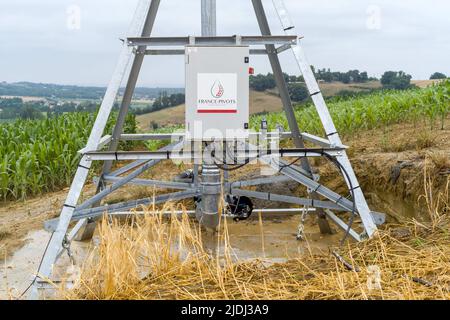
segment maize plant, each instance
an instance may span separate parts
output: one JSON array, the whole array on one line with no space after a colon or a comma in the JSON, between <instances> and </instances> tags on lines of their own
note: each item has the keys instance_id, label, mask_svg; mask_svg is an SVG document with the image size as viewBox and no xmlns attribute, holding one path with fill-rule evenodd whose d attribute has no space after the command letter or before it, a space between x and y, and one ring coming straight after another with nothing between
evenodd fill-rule
<instances>
[{"instance_id":1,"label":"maize plant","mask_svg":"<svg viewBox=\"0 0 450 320\"><path fill-rule=\"evenodd\" d=\"M443 123L450 112L450 81L447 80L439 84L423 89L419 88L401 91L391 90L378 92L362 97L356 97L329 103L328 105L331 115L338 130L344 135L349 135L360 129L385 128L392 124L403 122L413 122L415 125L420 118L427 119L432 127L438 117L441 122L441 129L445 128ZM301 130L319 135L323 134L322 126L315 109L312 105L296 107L295 113ZM254 116L251 120L251 127L255 130L259 129L262 118L266 118L272 131L278 123L288 129L284 112L270 114Z\"/></svg>"},{"instance_id":2,"label":"maize plant","mask_svg":"<svg viewBox=\"0 0 450 320\"><path fill-rule=\"evenodd\" d=\"M85 146L96 116L91 113L69 113L60 116L43 120L20 120L10 123L0 124L0 196L2 200L13 199L23 199L27 196L57 190L70 184L81 156L76 153ZM136 129L136 124L134 116L128 115L125 127L125 132L134 133ZM110 133L112 128L112 122L110 121L104 133Z\"/></svg>"}]
</instances>

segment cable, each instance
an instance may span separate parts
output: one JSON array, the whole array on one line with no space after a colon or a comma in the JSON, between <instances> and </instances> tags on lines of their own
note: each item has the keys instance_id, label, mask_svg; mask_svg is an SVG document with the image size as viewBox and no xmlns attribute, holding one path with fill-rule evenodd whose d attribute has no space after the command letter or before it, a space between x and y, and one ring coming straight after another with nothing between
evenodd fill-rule
<instances>
[{"instance_id":1,"label":"cable","mask_svg":"<svg viewBox=\"0 0 450 320\"><path fill-rule=\"evenodd\" d=\"M350 187L350 191L352 198L352 214L349 221L347 230L343 238L340 243L341 248L348 237L352 228L355 216L356 216L356 203L354 190L355 190L349 175L346 169L337 160L330 155L325 152L323 152L324 157L326 158L337 166L343 172L346 177Z\"/></svg>"},{"instance_id":2,"label":"cable","mask_svg":"<svg viewBox=\"0 0 450 320\"><path fill-rule=\"evenodd\" d=\"M328 153L323 150L318 153L328 160L332 163L339 169L343 172L348 182L350 188L350 192L352 199L352 206L351 215L346 232L342 240L341 240L340 244L341 248L345 242L350 234L356 215L356 205L355 194L353 184L347 171L343 165ZM224 167L227 165L224 163L220 164L215 157L215 149L211 153L211 154L215 162L215 164L219 169L227 171L234 171L240 169L248 164L250 159L246 159L245 163L232 168ZM291 167L297 162L306 156L302 156L297 158L292 162L288 164L280 166L279 172L288 167ZM225 154L228 155L228 147ZM297 172L299 171L293 168L291 168Z\"/></svg>"},{"instance_id":3,"label":"cable","mask_svg":"<svg viewBox=\"0 0 450 320\"><path fill-rule=\"evenodd\" d=\"M247 162L243 164L230 168L231 167L225 167L227 166L226 164L222 164L215 162L215 165L220 169L224 171L229 171L229 172L237 170L249 164L249 162Z\"/></svg>"},{"instance_id":4,"label":"cable","mask_svg":"<svg viewBox=\"0 0 450 320\"><path fill-rule=\"evenodd\" d=\"M42 265L43 261L49 247L51 241L55 232L53 231L46 245L46 247L41 259L35 276L33 280L27 288L23 291L21 295L19 295L18 299L21 299L30 289L35 283L38 278L38 274Z\"/></svg>"},{"instance_id":5,"label":"cable","mask_svg":"<svg viewBox=\"0 0 450 320\"><path fill-rule=\"evenodd\" d=\"M342 246L348 237L352 228L355 216L356 216L356 204L354 190L352 182L348 173L346 169L335 159L329 154L324 151L321 151L320 154L340 169L344 174L345 175L350 186L350 191L352 198L352 214L349 221L348 226L348 227L344 236L340 243L341 248ZM293 162L282 167L280 167L280 172L287 167L290 167L303 157L300 157ZM293 168L291 169L294 170L299 173L301 173L299 171Z\"/></svg>"},{"instance_id":6,"label":"cable","mask_svg":"<svg viewBox=\"0 0 450 320\"><path fill-rule=\"evenodd\" d=\"M215 150L213 149L211 153L211 155L214 161L214 164L220 169L224 171L229 171L229 172L237 170L249 164L250 162L250 158L245 159L245 163L230 168L226 163L222 162L223 163L218 163L219 159L218 160L215 156ZM227 156L231 156L228 153L229 151L227 147L226 154ZM224 159L225 161L227 160L225 159Z\"/></svg>"},{"instance_id":7,"label":"cable","mask_svg":"<svg viewBox=\"0 0 450 320\"><path fill-rule=\"evenodd\" d=\"M304 158L305 158L305 156L301 156L299 157L292 162L288 164L284 165L280 165L279 168L280 166L279 172L280 172L284 169L288 167L291 167L300 160Z\"/></svg>"}]
</instances>

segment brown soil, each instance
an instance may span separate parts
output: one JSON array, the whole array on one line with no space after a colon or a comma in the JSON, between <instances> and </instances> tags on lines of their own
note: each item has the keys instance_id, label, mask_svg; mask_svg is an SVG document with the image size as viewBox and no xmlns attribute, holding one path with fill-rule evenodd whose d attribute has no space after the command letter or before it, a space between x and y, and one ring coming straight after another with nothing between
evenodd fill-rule
<instances>
[{"instance_id":1,"label":"brown soil","mask_svg":"<svg viewBox=\"0 0 450 320\"><path fill-rule=\"evenodd\" d=\"M424 203L421 197L425 192L424 187L424 168L427 167L433 179L432 186L435 193L443 192L446 187L450 172L450 119L446 120L445 130L430 130L426 124L414 126L413 124L400 124L392 126L386 131L380 129L359 133L351 137L345 138L344 142L351 146L350 155L354 167L362 187L368 195L369 200L374 193L395 195L397 199L409 201L417 208L424 207ZM330 180L341 192L345 186L342 180L337 180L331 172L336 171L329 166L323 166L321 172L325 181ZM376 203L377 199L373 199L372 203Z\"/></svg>"},{"instance_id":2,"label":"brown soil","mask_svg":"<svg viewBox=\"0 0 450 320\"><path fill-rule=\"evenodd\" d=\"M42 222L47 219L55 217L63 202L64 197L68 190L63 190L59 192L46 194L45 198L38 198L21 202L9 203L0 207L0 219L1 223L0 232L0 255L2 259L11 254L14 249L23 245L23 238L27 235L28 231L42 227Z\"/></svg>"},{"instance_id":3,"label":"brown soil","mask_svg":"<svg viewBox=\"0 0 450 320\"><path fill-rule=\"evenodd\" d=\"M44 221L57 217L63 204L69 188L67 188L57 192L48 193L43 196L23 201L1 203L0 208L0 261L8 257L18 248L24 245L26 235L33 230L42 229ZM88 187L86 193L92 193L92 187Z\"/></svg>"}]
</instances>

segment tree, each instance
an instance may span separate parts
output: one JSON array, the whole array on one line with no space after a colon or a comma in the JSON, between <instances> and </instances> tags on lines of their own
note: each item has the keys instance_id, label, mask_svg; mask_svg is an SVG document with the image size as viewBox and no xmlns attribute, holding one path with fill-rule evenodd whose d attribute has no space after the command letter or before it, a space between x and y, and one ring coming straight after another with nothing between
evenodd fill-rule
<instances>
[{"instance_id":1,"label":"tree","mask_svg":"<svg viewBox=\"0 0 450 320\"><path fill-rule=\"evenodd\" d=\"M27 106L21 111L20 116L23 119L28 119L32 120L37 119L43 119L44 117L42 113L31 106Z\"/></svg>"},{"instance_id":2,"label":"tree","mask_svg":"<svg viewBox=\"0 0 450 320\"><path fill-rule=\"evenodd\" d=\"M368 81L369 80L368 73L366 72L361 72L359 75L359 81L360 83L364 83Z\"/></svg>"},{"instance_id":3,"label":"tree","mask_svg":"<svg viewBox=\"0 0 450 320\"><path fill-rule=\"evenodd\" d=\"M411 82L412 76L405 73L405 72L401 71L397 72L393 71L388 71L383 74L383 75L381 79L381 83L385 89L392 89L403 90L407 89L411 87Z\"/></svg>"},{"instance_id":4,"label":"tree","mask_svg":"<svg viewBox=\"0 0 450 320\"><path fill-rule=\"evenodd\" d=\"M291 83L294 83L298 81L298 80L297 76L293 75L294 76L289 76L289 81L287 82Z\"/></svg>"},{"instance_id":5,"label":"tree","mask_svg":"<svg viewBox=\"0 0 450 320\"><path fill-rule=\"evenodd\" d=\"M250 86L253 90L257 91L262 92L268 89L272 89L275 88L276 84L273 74L270 73L266 75L259 74L255 76L251 76L250 79Z\"/></svg>"},{"instance_id":6,"label":"tree","mask_svg":"<svg viewBox=\"0 0 450 320\"><path fill-rule=\"evenodd\" d=\"M341 77L340 81L341 79L341 83L342 82L345 84L349 84L351 81L351 77L349 73L345 73L347 74L342 74Z\"/></svg>"},{"instance_id":7,"label":"tree","mask_svg":"<svg viewBox=\"0 0 450 320\"><path fill-rule=\"evenodd\" d=\"M157 130L159 128L159 124L156 122L152 120L150 126L153 130Z\"/></svg>"},{"instance_id":8,"label":"tree","mask_svg":"<svg viewBox=\"0 0 450 320\"><path fill-rule=\"evenodd\" d=\"M180 105L184 103L185 103L185 94L180 93L168 95L165 91L161 93L160 94L159 98L155 99L151 107L148 107L134 111L135 114L141 114L148 113L156 111L163 109Z\"/></svg>"},{"instance_id":9,"label":"tree","mask_svg":"<svg viewBox=\"0 0 450 320\"><path fill-rule=\"evenodd\" d=\"M167 92L163 92L161 99L161 103L163 108L167 108L171 106L170 98L168 97Z\"/></svg>"},{"instance_id":10,"label":"tree","mask_svg":"<svg viewBox=\"0 0 450 320\"><path fill-rule=\"evenodd\" d=\"M171 106L177 106L182 104L185 103L185 95L181 93L177 93L179 94L173 94L169 96L170 100Z\"/></svg>"},{"instance_id":11,"label":"tree","mask_svg":"<svg viewBox=\"0 0 450 320\"><path fill-rule=\"evenodd\" d=\"M446 79L447 79L447 76L445 74L438 72L436 72L430 76L430 80Z\"/></svg>"},{"instance_id":12,"label":"tree","mask_svg":"<svg viewBox=\"0 0 450 320\"><path fill-rule=\"evenodd\" d=\"M332 82L333 80L333 74L332 74L330 69L328 69L328 70L324 68L325 69L320 70L320 68L317 72L317 79L322 80L326 82Z\"/></svg>"},{"instance_id":13,"label":"tree","mask_svg":"<svg viewBox=\"0 0 450 320\"><path fill-rule=\"evenodd\" d=\"M305 100L309 97L309 93L307 89L304 85L294 83L290 83L288 87L290 96L293 101L297 102L301 102Z\"/></svg>"},{"instance_id":14,"label":"tree","mask_svg":"<svg viewBox=\"0 0 450 320\"><path fill-rule=\"evenodd\" d=\"M162 106L160 98L159 98L155 100L152 106L153 107L152 109L153 111L157 111L163 108L162 107Z\"/></svg>"}]
</instances>

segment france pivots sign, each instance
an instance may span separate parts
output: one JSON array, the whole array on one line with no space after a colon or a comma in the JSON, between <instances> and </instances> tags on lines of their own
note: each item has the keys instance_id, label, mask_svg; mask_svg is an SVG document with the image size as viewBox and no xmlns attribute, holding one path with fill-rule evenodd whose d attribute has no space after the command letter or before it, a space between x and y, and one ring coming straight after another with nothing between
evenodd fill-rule
<instances>
[{"instance_id":1,"label":"france pivots sign","mask_svg":"<svg viewBox=\"0 0 450 320\"><path fill-rule=\"evenodd\" d=\"M245 139L248 137L249 121L249 46L241 46L215 47L209 46L187 46L186 51L186 130L188 134L185 140L210 141Z\"/></svg>"},{"instance_id":2,"label":"france pivots sign","mask_svg":"<svg viewBox=\"0 0 450 320\"><path fill-rule=\"evenodd\" d=\"M197 89L198 89L197 95L198 99L197 104L197 113L237 113L238 106L237 101L237 74L229 73L199 73L197 81L198 81Z\"/></svg>"}]
</instances>

